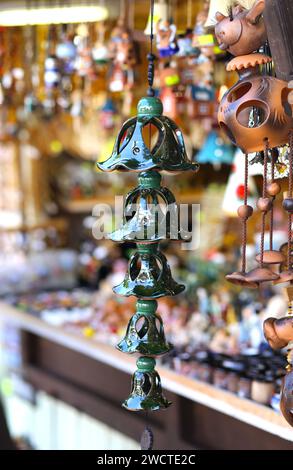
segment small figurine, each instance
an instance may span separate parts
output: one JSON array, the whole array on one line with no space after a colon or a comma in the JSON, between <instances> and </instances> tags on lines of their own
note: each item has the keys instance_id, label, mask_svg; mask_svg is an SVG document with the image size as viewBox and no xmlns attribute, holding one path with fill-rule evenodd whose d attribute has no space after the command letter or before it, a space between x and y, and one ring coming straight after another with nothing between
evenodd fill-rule
<instances>
[{"instance_id":1,"label":"small figurine","mask_svg":"<svg viewBox=\"0 0 293 470\"><path fill-rule=\"evenodd\" d=\"M157 24L157 50L158 48L160 58L167 58L177 53L179 49L176 38L176 33L177 29L176 26L168 21L159 20Z\"/></svg>"},{"instance_id":2,"label":"small figurine","mask_svg":"<svg viewBox=\"0 0 293 470\"><path fill-rule=\"evenodd\" d=\"M114 117L116 113L116 109L112 99L111 98L107 98L101 110L100 118L102 127L106 130L110 130L114 128L115 124L115 122Z\"/></svg>"}]
</instances>

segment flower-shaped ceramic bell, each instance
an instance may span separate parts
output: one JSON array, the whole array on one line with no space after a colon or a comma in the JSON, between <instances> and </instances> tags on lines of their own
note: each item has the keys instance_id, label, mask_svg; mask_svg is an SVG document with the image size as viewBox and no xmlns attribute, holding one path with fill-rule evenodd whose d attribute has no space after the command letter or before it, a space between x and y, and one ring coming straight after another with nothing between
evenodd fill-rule
<instances>
[{"instance_id":1,"label":"flower-shaped ceramic bell","mask_svg":"<svg viewBox=\"0 0 293 470\"><path fill-rule=\"evenodd\" d=\"M274 77L261 75L258 66L270 62L272 58L256 53L249 55L234 58L227 66L228 71L237 70L240 76L239 80L223 97L219 106L218 119L220 127L224 130L233 143L237 145L245 153L251 153L265 150L266 143L268 139L270 149L288 143L290 131L293 127L292 108L288 101L289 90L288 83Z\"/></svg>"},{"instance_id":2,"label":"flower-shaped ceramic bell","mask_svg":"<svg viewBox=\"0 0 293 470\"><path fill-rule=\"evenodd\" d=\"M158 244L144 245L139 244L138 247L138 252L131 257L128 270L122 283L114 287L113 290L116 294L129 297L133 295L142 299L154 299L166 296L176 296L184 290L184 285L178 284L172 277L171 271L166 258L162 253L158 251Z\"/></svg>"},{"instance_id":3,"label":"flower-shaped ceramic bell","mask_svg":"<svg viewBox=\"0 0 293 470\"><path fill-rule=\"evenodd\" d=\"M110 239L115 242L132 241L143 244L155 243L165 239L183 241L190 241L190 235L179 229L179 209L175 199L171 191L164 187L160 187L161 175L156 171L142 172L139 177L139 186L128 194L126 198L122 224L120 228L109 235Z\"/></svg>"},{"instance_id":4,"label":"flower-shaped ceramic bell","mask_svg":"<svg viewBox=\"0 0 293 470\"><path fill-rule=\"evenodd\" d=\"M137 306L137 310L130 320L127 329L125 336L116 347L121 351L128 354L137 353L145 355L159 355L164 354L170 351L172 347L165 339L163 324L161 317L155 313L157 308L157 303L155 300L146 302L138 299Z\"/></svg>"},{"instance_id":5,"label":"flower-shaped ceramic bell","mask_svg":"<svg viewBox=\"0 0 293 470\"><path fill-rule=\"evenodd\" d=\"M137 361L137 369L134 374L132 380L132 387L130 395L124 402L122 406L131 411L149 410L154 411L167 408L171 403L163 396L162 391L160 378L158 374L155 370L155 360L150 357L140 357Z\"/></svg>"},{"instance_id":6,"label":"flower-shaped ceramic bell","mask_svg":"<svg viewBox=\"0 0 293 470\"><path fill-rule=\"evenodd\" d=\"M125 122L117 137L111 157L102 163L97 163L98 167L103 171L111 171L115 170L134 171L138 172L152 169L165 170L172 172L191 170L198 170L199 165L188 160L182 133L174 122L170 119L162 115L163 109L161 101L157 98L153 97L147 97L140 100L137 107L138 113L137 117L132 118ZM143 138L143 128L150 125L154 126L158 132L158 138L156 144L150 149Z\"/></svg>"}]
</instances>

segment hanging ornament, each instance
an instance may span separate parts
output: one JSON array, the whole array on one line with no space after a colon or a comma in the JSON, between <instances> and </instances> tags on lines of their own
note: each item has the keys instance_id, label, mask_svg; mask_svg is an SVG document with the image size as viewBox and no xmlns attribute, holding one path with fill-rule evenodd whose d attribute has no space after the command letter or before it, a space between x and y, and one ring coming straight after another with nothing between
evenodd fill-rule
<instances>
[{"instance_id":1,"label":"hanging ornament","mask_svg":"<svg viewBox=\"0 0 293 470\"><path fill-rule=\"evenodd\" d=\"M178 52L179 48L177 43L176 34L177 29L175 25L169 21L159 20L156 27L157 49L158 49L160 58L167 58L172 56Z\"/></svg>"},{"instance_id":2,"label":"hanging ornament","mask_svg":"<svg viewBox=\"0 0 293 470\"><path fill-rule=\"evenodd\" d=\"M136 117L129 119L123 126L117 137L112 154L106 161L97 164L102 171L126 170L139 172L154 169L172 172L191 170L198 170L198 164L190 161L187 156L182 133L173 121L167 117L162 115L163 109L161 101L157 98L152 96L140 99L137 109L138 113ZM151 149L147 146L143 137L143 128L152 125L157 130L159 134L156 144Z\"/></svg>"},{"instance_id":3,"label":"hanging ornament","mask_svg":"<svg viewBox=\"0 0 293 470\"><path fill-rule=\"evenodd\" d=\"M222 164L231 165L234 157L234 152L232 146L226 143L218 131L212 130L209 134L204 144L200 150L196 155L196 161L200 164L205 164L210 163L216 168L220 168Z\"/></svg>"},{"instance_id":4,"label":"hanging ornament","mask_svg":"<svg viewBox=\"0 0 293 470\"><path fill-rule=\"evenodd\" d=\"M130 29L126 25L125 15L126 16L125 4L123 3L120 18L111 33L110 39L108 47L109 51L109 55L112 61L112 65L109 74L109 90L112 92L123 92L125 89L130 90L134 85L134 80L135 72L134 67L137 63L138 59L137 48L132 36Z\"/></svg>"},{"instance_id":5,"label":"hanging ornament","mask_svg":"<svg viewBox=\"0 0 293 470\"><path fill-rule=\"evenodd\" d=\"M289 114L284 106L284 102L289 94L288 83L270 76L261 75L260 70L260 65L267 64L272 61L270 57L257 53L249 55L235 58L228 64L227 69L229 71L237 70L240 78L237 84L232 87L223 97L219 106L218 118L220 127L224 130L233 143L240 147L244 153L251 153L265 150L265 140L269 139L269 148L277 147L286 144L289 138L289 133L293 125L293 121L292 114Z\"/></svg>"},{"instance_id":6,"label":"hanging ornament","mask_svg":"<svg viewBox=\"0 0 293 470\"><path fill-rule=\"evenodd\" d=\"M106 28L104 23L103 22L99 22L96 26L97 39L92 50L92 54L95 64L102 66L108 63L110 59L109 55L109 51L107 46L105 42L105 32Z\"/></svg>"},{"instance_id":7,"label":"hanging ornament","mask_svg":"<svg viewBox=\"0 0 293 470\"><path fill-rule=\"evenodd\" d=\"M94 79L96 75L92 55L92 50L90 46L90 41L88 25L82 24L78 26L76 40L77 45L76 56L74 67L77 72L79 76L89 79Z\"/></svg>"},{"instance_id":8,"label":"hanging ornament","mask_svg":"<svg viewBox=\"0 0 293 470\"><path fill-rule=\"evenodd\" d=\"M193 32L192 45L193 47L201 50L204 49L208 56L213 54L214 44L214 39L212 34L206 32L206 28L205 25L208 15L209 1L205 0L203 7L196 17L196 21ZM210 48L210 51L206 50Z\"/></svg>"},{"instance_id":9,"label":"hanging ornament","mask_svg":"<svg viewBox=\"0 0 293 470\"><path fill-rule=\"evenodd\" d=\"M101 107L100 120L102 127L106 130L110 130L114 128L115 124L115 116L117 113L117 111L113 101L111 98L107 98L102 108Z\"/></svg>"},{"instance_id":10,"label":"hanging ornament","mask_svg":"<svg viewBox=\"0 0 293 470\"><path fill-rule=\"evenodd\" d=\"M240 56L253 53L257 50L265 43L267 35L265 25L262 14L263 14L265 5L265 0L256 0L252 8L248 10L239 4L230 7L229 15L226 16L218 11L215 16L217 23L215 29L215 34L221 50L226 51L235 56Z\"/></svg>"},{"instance_id":11,"label":"hanging ornament","mask_svg":"<svg viewBox=\"0 0 293 470\"><path fill-rule=\"evenodd\" d=\"M155 369L155 356L163 354L170 350L170 345L165 338L162 320L156 312L157 304L155 299L168 295L174 296L183 291L184 287L173 279L167 260L160 250L160 239L165 238L184 238L175 223L175 228L167 222L164 238L161 229L163 206L175 205L176 220L178 215L174 197L167 189L161 186L161 170L180 172L186 170L197 170L198 166L187 158L182 134L174 122L163 115L163 107L161 101L154 97L155 92L153 88L154 72L153 37L153 23L154 1L151 0L151 50L149 55L148 78L149 87L148 96L138 101L137 116L126 121L118 135L111 157L97 166L104 171L122 170L139 172L139 186L126 197L122 226L110 235L113 240L121 242L131 240L137 244L137 251L131 256L126 276L120 284L113 288L116 293L125 296L134 296L138 298L136 312L130 320L125 336L118 345L118 349L129 354L137 353L144 354L137 361L137 369L133 375L130 395L122 404L126 409L134 411L160 410L168 407L171 403L164 397L159 376ZM148 429L148 435L144 434L148 442L141 445L152 448L152 434ZM154 127L159 132L155 143L152 147L152 131ZM157 206L157 216L152 213L151 206ZM149 138L143 137L143 128L148 131Z\"/></svg>"},{"instance_id":12,"label":"hanging ornament","mask_svg":"<svg viewBox=\"0 0 293 470\"><path fill-rule=\"evenodd\" d=\"M63 73L68 74L72 74L74 71L74 66L77 52L76 47L74 43L74 33L68 27L64 27L64 28L61 34L61 41L57 44L56 49L56 54L57 58L61 61L62 65Z\"/></svg>"},{"instance_id":13,"label":"hanging ornament","mask_svg":"<svg viewBox=\"0 0 293 470\"><path fill-rule=\"evenodd\" d=\"M167 21L168 17L168 5L166 1L164 0L159 0L158 2L154 2L153 19L153 26L155 30L157 25L158 21L162 20L163 21ZM150 12L145 30L144 29L144 34L150 36L151 34L151 27L152 29L151 22L151 12Z\"/></svg>"}]
</instances>

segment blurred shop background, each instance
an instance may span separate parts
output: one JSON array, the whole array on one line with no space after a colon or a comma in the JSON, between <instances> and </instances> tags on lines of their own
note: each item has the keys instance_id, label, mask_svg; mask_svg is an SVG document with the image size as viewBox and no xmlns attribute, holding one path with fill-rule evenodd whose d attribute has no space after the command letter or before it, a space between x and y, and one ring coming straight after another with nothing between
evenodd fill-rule
<instances>
[{"instance_id":1,"label":"blurred shop background","mask_svg":"<svg viewBox=\"0 0 293 470\"><path fill-rule=\"evenodd\" d=\"M95 162L110 156L118 131L125 120L135 115L137 102L145 94L150 30L148 0L76 1L0 1L0 317L1 329L0 380L1 387L0 446L39 449L140 449L140 436L147 423L155 433L155 448L286 449L293 445L290 430L279 412L279 393L286 360L283 352L273 352L264 341L261 322L269 316L283 316L288 308L281 287L263 287L258 291L245 290L227 283L224 275L238 269L241 235L237 209L244 196L242 173L244 162L242 153L230 144L217 125L217 106L221 95L237 80L237 76L224 70L228 56L216 46L211 29L205 26L208 16L221 7L221 1L187 0L164 0L155 2L155 16L164 15L176 28L176 54L156 61L155 88L164 105L164 113L176 121L183 131L188 154L201 165L199 173L183 173L177 176L164 175L164 182L175 194L178 202L200 204L200 243L196 250L184 251L179 243L164 243L164 249L176 278L187 286L185 292L176 297L160 299L158 310L164 320L167 337L175 345L172 353L159 359L159 368L166 394L174 404L167 412L137 415L121 409L120 404L128 394L134 361L114 349L135 309L135 299L115 297L111 288L122 280L134 245L119 245L107 240L95 240L92 234L94 206L99 203L114 205L116 196L123 195L136 184L136 174L115 172L105 175L96 169ZM257 214L250 219L248 231L248 264L252 264L260 245L260 219ZM276 250L287 241L287 228L284 213L277 205L274 214ZM262 166L254 165L249 184L249 199L254 206L261 187ZM279 163L278 171L282 185L286 166ZM60 10L54 15L45 9L53 5Z\"/></svg>"}]
</instances>

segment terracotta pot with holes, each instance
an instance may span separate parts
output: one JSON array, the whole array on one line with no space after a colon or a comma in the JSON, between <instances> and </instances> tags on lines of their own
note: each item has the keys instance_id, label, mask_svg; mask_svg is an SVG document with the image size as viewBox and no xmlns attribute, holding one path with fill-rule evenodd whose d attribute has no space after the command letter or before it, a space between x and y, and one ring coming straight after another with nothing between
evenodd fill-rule
<instances>
[{"instance_id":1,"label":"terracotta pot with holes","mask_svg":"<svg viewBox=\"0 0 293 470\"><path fill-rule=\"evenodd\" d=\"M287 82L268 76L262 76L258 67L272 60L268 57L258 53L234 58L227 66L227 71L238 70L239 80L223 97L219 107L218 120L220 126L235 145L239 146L244 153L251 153L265 150L265 139L269 140L269 147L276 147L287 143L289 139L289 132L293 127L292 108L288 101L289 90Z\"/></svg>"}]
</instances>

